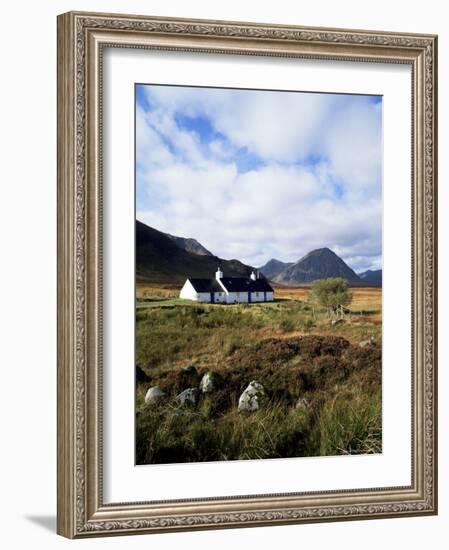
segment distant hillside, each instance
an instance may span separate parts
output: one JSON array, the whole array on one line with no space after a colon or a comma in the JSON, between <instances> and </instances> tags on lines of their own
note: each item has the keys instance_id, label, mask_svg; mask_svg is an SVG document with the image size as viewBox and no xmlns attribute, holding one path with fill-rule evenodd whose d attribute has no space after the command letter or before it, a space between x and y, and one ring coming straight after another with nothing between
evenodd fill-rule
<instances>
[{"instance_id":1,"label":"distant hillside","mask_svg":"<svg viewBox=\"0 0 449 550\"><path fill-rule=\"evenodd\" d=\"M310 252L294 264L287 267L280 272L273 280L281 284L287 284L291 285L309 283L318 279L333 277L342 277L351 283L360 285L361 281L355 272L336 254L328 248L320 248Z\"/></svg>"},{"instance_id":2,"label":"distant hillside","mask_svg":"<svg viewBox=\"0 0 449 550\"><path fill-rule=\"evenodd\" d=\"M212 253L208 250L195 239L191 238L187 238L175 236L167 233L165 234L170 238L181 248L189 252L194 253L198 255L207 255L212 256Z\"/></svg>"},{"instance_id":3,"label":"distant hillside","mask_svg":"<svg viewBox=\"0 0 449 550\"><path fill-rule=\"evenodd\" d=\"M283 262L276 259L271 259L263 266L258 269L268 279L272 280L278 275L285 269L293 264L292 262L288 263L289 262Z\"/></svg>"},{"instance_id":4,"label":"distant hillside","mask_svg":"<svg viewBox=\"0 0 449 550\"><path fill-rule=\"evenodd\" d=\"M184 249L170 236L146 225L136 220L136 280L144 282L184 283L187 277L210 278L214 276L219 265L226 276L236 277L249 276L254 268L246 265L237 260L225 260L215 256L195 253ZM205 248L199 243L200 248Z\"/></svg>"},{"instance_id":5,"label":"distant hillside","mask_svg":"<svg viewBox=\"0 0 449 550\"><path fill-rule=\"evenodd\" d=\"M359 278L364 282L371 285L381 287L382 285L382 270L380 269L378 270L368 270L364 272L358 274Z\"/></svg>"}]
</instances>

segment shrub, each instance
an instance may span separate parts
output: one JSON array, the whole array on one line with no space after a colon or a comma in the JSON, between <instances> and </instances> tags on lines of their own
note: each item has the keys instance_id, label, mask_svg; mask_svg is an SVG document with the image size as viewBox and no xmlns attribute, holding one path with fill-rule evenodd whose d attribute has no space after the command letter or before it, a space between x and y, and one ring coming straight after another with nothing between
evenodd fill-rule
<instances>
[{"instance_id":1,"label":"shrub","mask_svg":"<svg viewBox=\"0 0 449 550\"><path fill-rule=\"evenodd\" d=\"M314 281L312 285L312 291L310 295L311 299L327 309L330 312L336 313L338 312L343 313L344 309L352 300L352 295L349 291L347 281L342 278L328 278Z\"/></svg>"}]
</instances>

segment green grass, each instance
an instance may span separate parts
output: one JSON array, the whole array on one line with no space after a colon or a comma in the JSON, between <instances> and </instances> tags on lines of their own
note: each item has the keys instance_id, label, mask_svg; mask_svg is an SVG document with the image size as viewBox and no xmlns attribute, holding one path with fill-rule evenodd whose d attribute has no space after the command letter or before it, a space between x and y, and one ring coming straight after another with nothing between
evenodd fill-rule
<instances>
[{"instance_id":1,"label":"green grass","mask_svg":"<svg viewBox=\"0 0 449 550\"><path fill-rule=\"evenodd\" d=\"M222 305L194 303L169 296L165 298L156 295L143 297L136 312L136 365L143 369L150 378L150 382L137 385L136 450L138 463L156 463L247 459L370 453L381 452L381 324L372 317L349 313L344 324L332 326L324 310L313 308L305 301L288 299L267 303ZM223 387L209 397L203 397L196 408L184 409L177 407L174 396L187 387L197 386L202 374L208 371L218 372L224 381ZM237 407L238 397L252 379L257 379L264 385L269 398L268 403L258 412L248 415L239 413ZM148 387L157 384L163 388L169 398L158 406L146 406L143 398ZM186 380L180 375L182 366L194 364L199 373L195 380ZM368 349L358 349L357 342L375 336L376 345ZM299 397L305 397L311 405L305 410L294 408Z\"/></svg>"},{"instance_id":2,"label":"green grass","mask_svg":"<svg viewBox=\"0 0 449 550\"><path fill-rule=\"evenodd\" d=\"M291 409L286 414L283 404L274 403L261 410L249 415L240 414L236 409L230 410L227 414L216 417L210 406L210 400L205 400L198 410L181 410L166 405L153 409L151 414L138 413L137 463L179 462L273 458L292 456L302 456L304 452L304 433L309 421L307 413Z\"/></svg>"},{"instance_id":3,"label":"green grass","mask_svg":"<svg viewBox=\"0 0 449 550\"><path fill-rule=\"evenodd\" d=\"M382 453L381 399L377 392L370 396L362 395L340 395L325 403L315 424L310 434L310 443L316 455L327 456L346 454L359 454Z\"/></svg>"},{"instance_id":4,"label":"green grass","mask_svg":"<svg viewBox=\"0 0 449 550\"><path fill-rule=\"evenodd\" d=\"M180 298L164 298L156 297L158 298L151 299L145 298L136 300L136 308L161 307L167 307L179 305L183 305L188 306L192 304L191 301Z\"/></svg>"}]
</instances>

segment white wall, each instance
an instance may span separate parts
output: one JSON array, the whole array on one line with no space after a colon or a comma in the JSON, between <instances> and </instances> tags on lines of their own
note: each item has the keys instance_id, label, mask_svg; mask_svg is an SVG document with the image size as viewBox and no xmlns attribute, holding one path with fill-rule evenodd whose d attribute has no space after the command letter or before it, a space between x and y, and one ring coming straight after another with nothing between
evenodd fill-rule
<instances>
[{"instance_id":1,"label":"white wall","mask_svg":"<svg viewBox=\"0 0 449 550\"><path fill-rule=\"evenodd\" d=\"M241 292L229 292L227 298L227 302L230 303L247 303L248 301L248 293L247 291L243 291Z\"/></svg>"},{"instance_id":2,"label":"white wall","mask_svg":"<svg viewBox=\"0 0 449 550\"><path fill-rule=\"evenodd\" d=\"M198 294L192 285L189 280L186 280L180 292L180 298L192 300L196 300L200 299Z\"/></svg>"},{"instance_id":3,"label":"white wall","mask_svg":"<svg viewBox=\"0 0 449 550\"><path fill-rule=\"evenodd\" d=\"M208 292L206 293L202 292L204 293L199 293L197 294L198 298L199 301L204 302L210 303L210 293Z\"/></svg>"},{"instance_id":4,"label":"white wall","mask_svg":"<svg viewBox=\"0 0 449 550\"><path fill-rule=\"evenodd\" d=\"M227 296L224 290L222 291L215 292L214 297L215 304L216 303L223 303L227 301Z\"/></svg>"},{"instance_id":5,"label":"white wall","mask_svg":"<svg viewBox=\"0 0 449 550\"><path fill-rule=\"evenodd\" d=\"M263 302L264 300L264 296L263 292L257 292L259 293L253 292L252 291L251 298L252 302Z\"/></svg>"},{"instance_id":6,"label":"white wall","mask_svg":"<svg viewBox=\"0 0 449 550\"><path fill-rule=\"evenodd\" d=\"M251 297L251 301L253 302L257 302L272 301L273 299L273 292L266 292L266 296L265 296L263 291L259 291L256 296L256 292L252 292Z\"/></svg>"},{"instance_id":7,"label":"white wall","mask_svg":"<svg viewBox=\"0 0 449 550\"><path fill-rule=\"evenodd\" d=\"M448 119L449 115L449 34L445 4L437 0L397 2L378 0L367 9L366 4L357 0L302 2L260 0L256 3L231 0L225 2L166 0L70 0L32 2L16 1L3 4L1 41L2 61L1 112L2 160L1 167L0 234L2 238L1 302L2 338L0 349L0 364L2 368L2 390L0 416L2 420L1 489L2 546L6 548L124 548L155 548L162 550L181 545L186 549L273 548L326 548L350 550L388 548L399 540L402 547L411 550L426 548L437 550L446 548L449 535L449 400L444 398L449 384L448 337L441 338L440 369L440 513L439 517L371 521L132 537L70 542L54 535L56 504L56 362L56 256L56 132L56 14L72 9L241 20L308 25L440 33L440 206L447 210L449 198L449 159L444 153L449 149ZM440 235L440 278L443 282L449 276L449 216L441 216ZM442 284L439 291L442 312L447 310L449 286ZM440 330L444 337L449 331L447 317L441 315Z\"/></svg>"}]
</instances>

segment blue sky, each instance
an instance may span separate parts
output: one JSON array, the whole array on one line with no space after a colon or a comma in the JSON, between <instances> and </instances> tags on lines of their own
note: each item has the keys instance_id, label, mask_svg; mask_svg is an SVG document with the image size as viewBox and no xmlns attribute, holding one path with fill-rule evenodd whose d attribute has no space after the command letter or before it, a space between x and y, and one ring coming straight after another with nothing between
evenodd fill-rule
<instances>
[{"instance_id":1,"label":"blue sky","mask_svg":"<svg viewBox=\"0 0 449 550\"><path fill-rule=\"evenodd\" d=\"M331 94L145 85L136 85L136 182L137 218L157 229L184 237L194 237L215 254L228 259L235 258L258 267L273 257L285 261L295 261L314 248L326 246L332 249L357 270L381 267L382 185L382 103L380 97Z\"/></svg>"}]
</instances>

